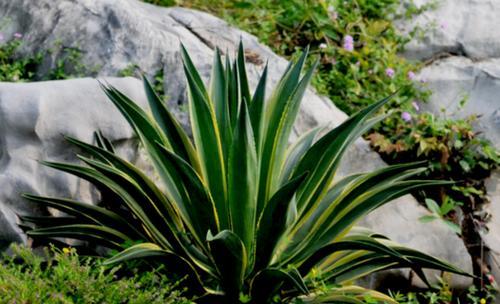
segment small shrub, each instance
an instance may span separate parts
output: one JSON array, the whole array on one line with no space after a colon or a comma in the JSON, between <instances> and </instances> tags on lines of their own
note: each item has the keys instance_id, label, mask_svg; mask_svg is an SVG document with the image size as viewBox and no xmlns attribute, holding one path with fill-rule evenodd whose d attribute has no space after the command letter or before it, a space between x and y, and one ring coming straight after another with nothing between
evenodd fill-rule
<instances>
[{"instance_id":1,"label":"small shrub","mask_svg":"<svg viewBox=\"0 0 500 304\"><path fill-rule=\"evenodd\" d=\"M83 258L78 256L75 250L66 248L60 250L53 248L45 250L44 257L38 256L26 247L13 246L14 256L4 256L0 261L0 303L12 304L16 303L45 304L76 304L105 303L109 304L128 303L132 304L157 303L187 304L193 303L182 297L182 291L177 289L177 284L172 282L158 271L141 273L130 277L118 277L119 267L111 269L103 267L99 259L87 257Z\"/></svg>"},{"instance_id":2,"label":"small shrub","mask_svg":"<svg viewBox=\"0 0 500 304\"><path fill-rule=\"evenodd\" d=\"M401 116L396 115L385 120L383 125L367 136L375 150L379 152L388 163L396 163L409 162L417 160L426 160L430 162L429 170L425 172L425 178L441 178L454 180L458 182L452 187L442 187L439 191L429 192L415 192L414 194L422 200L429 199L437 202L440 206L440 214L459 224L454 216L455 207L460 207L469 213L473 213L486 198L483 180L488 177L491 171L500 165L500 154L489 141L480 138L473 130L474 116L464 119L454 119L438 118L434 115L429 113L420 113L410 107L405 110L408 116L404 121ZM480 222L485 218L478 218Z\"/></svg>"},{"instance_id":3,"label":"small shrub","mask_svg":"<svg viewBox=\"0 0 500 304\"><path fill-rule=\"evenodd\" d=\"M21 57L17 56L17 52L23 43L21 34L17 33L16 37L11 37L11 39L5 42L0 41L0 81L11 82L35 80L37 69L43 58L42 54L39 53L33 56ZM6 38L0 32L0 36L4 39Z\"/></svg>"}]
</instances>

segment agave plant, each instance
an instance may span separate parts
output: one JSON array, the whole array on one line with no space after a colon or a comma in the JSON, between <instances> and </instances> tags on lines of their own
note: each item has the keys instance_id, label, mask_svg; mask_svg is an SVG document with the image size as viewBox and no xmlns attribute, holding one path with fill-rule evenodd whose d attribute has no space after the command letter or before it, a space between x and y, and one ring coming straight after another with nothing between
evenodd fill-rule
<instances>
[{"instance_id":1,"label":"agave plant","mask_svg":"<svg viewBox=\"0 0 500 304\"><path fill-rule=\"evenodd\" d=\"M353 280L379 270L409 266L426 282L422 268L430 268L460 274L467 274L445 262L394 243L382 236L354 226L359 219L376 208L417 188L440 185L448 182L412 178L424 170L421 163L403 164L333 180L344 151L355 139L382 118L369 118L387 102L388 98L375 103L351 117L333 130L312 129L289 147L288 142L300 104L313 73L315 64L303 72L307 51L288 67L269 98L265 100L267 66L252 95L247 78L242 44L233 63L216 50L210 84L207 88L183 46L182 55L187 82L192 140L144 77L144 86L151 110L151 115L111 85L102 85L104 91L130 124L154 166L156 176L149 176L116 154L110 142L102 136L97 136L95 145L67 138L88 156L78 155L85 165L44 162L48 166L75 175L94 184L101 194L101 201L95 205L68 199L23 195L29 200L61 211L67 215L56 217L22 217L25 226L29 226L28 235L34 238L68 238L85 240L119 251L105 262L114 263L135 259L153 258L164 262L168 268L188 275L193 291L200 292L199 302L240 303L242 296L253 303L269 303L278 300L286 302L299 297L305 303L361 303L366 296L390 303L395 301L383 294L350 285Z\"/></svg>"}]
</instances>

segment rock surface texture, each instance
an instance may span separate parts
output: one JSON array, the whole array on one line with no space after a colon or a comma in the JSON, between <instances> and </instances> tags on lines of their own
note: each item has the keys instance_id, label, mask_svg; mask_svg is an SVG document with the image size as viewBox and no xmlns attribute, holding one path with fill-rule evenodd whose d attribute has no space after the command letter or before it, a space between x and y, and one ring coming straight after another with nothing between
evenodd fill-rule
<instances>
[{"instance_id":1,"label":"rock surface texture","mask_svg":"<svg viewBox=\"0 0 500 304\"><path fill-rule=\"evenodd\" d=\"M161 69L165 71L165 86L169 100L169 105L184 122L186 117L181 105L185 103L185 86L179 51L180 41L185 45L204 78L208 77L215 45L233 55L240 36L248 52L250 82L254 84L265 62L269 61L269 86L273 87L286 66L287 62L259 43L255 37L231 27L221 20L207 14L180 8L160 8L133 0L56 0L16 0L0 0L0 18L9 18L8 31L26 33L25 53L52 48L56 42L68 47L77 47L82 53L82 63L94 67L99 77L114 75L131 64L138 64L142 70L152 73ZM92 194L88 186L56 172L45 169L33 159L74 160L73 151L62 139L62 133L90 141L94 129L100 129L109 137L120 144L130 158L136 157L131 133L118 113L105 98L94 80L83 79L30 84L0 84L0 179L2 183L0 190L0 238L4 241L22 241L24 237L16 227L15 214L41 212L29 206L19 198L19 192L30 192L68 196L78 196L91 200ZM412 197L404 197L378 210L365 220L364 224L406 245L448 260L467 271L471 271L471 261L461 240L440 223L429 225L420 223L417 218L426 212ZM295 126L295 136L318 124L338 124L346 118L345 114L335 108L329 100L308 90ZM341 175L374 169L385 165L364 140L359 140L348 153L340 171ZM144 105L142 87L138 80L128 79L109 79ZM62 56L56 52L47 59L47 66ZM464 287L471 281L457 278L456 285Z\"/></svg>"},{"instance_id":2,"label":"rock surface texture","mask_svg":"<svg viewBox=\"0 0 500 304\"><path fill-rule=\"evenodd\" d=\"M429 11L411 21L400 24L402 30L406 31L416 25L424 27L433 24L434 29L426 32L422 40L410 42L404 54L408 58L421 60L428 63L418 76L420 80L424 80L433 93L428 104L423 105L423 109L439 114L445 109L446 116L462 118L472 115L477 115L477 130L482 132L482 136L490 140L496 148L500 150L500 30L500 1L494 0L440 0L436 10ZM490 267L497 281L500 282L500 173L496 172L485 182L490 199L487 209L491 216L491 220L488 224L489 232L483 234L484 243L490 250ZM418 4L429 3L429 0L417 0ZM465 97L466 102L464 106L459 106Z\"/></svg>"}]
</instances>

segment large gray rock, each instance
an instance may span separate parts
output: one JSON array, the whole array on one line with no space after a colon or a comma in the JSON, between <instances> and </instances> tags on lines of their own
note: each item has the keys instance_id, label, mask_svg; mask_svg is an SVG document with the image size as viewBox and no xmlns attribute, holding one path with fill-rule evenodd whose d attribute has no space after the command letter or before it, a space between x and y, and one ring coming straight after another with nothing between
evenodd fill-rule
<instances>
[{"instance_id":1,"label":"large gray rock","mask_svg":"<svg viewBox=\"0 0 500 304\"><path fill-rule=\"evenodd\" d=\"M268 61L270 69L269 86L273 86L286 67L287 62L259 43L255 37L228 26L225 22L207 14L180 8L160 8L133 0L57 0L16 0L0 0L0 18L9 18L10 22L7 31L28 33L23 52L52 48L56 42L68 47L78 47L83 53L82 63L95 68L99 76L114 75L130 64L137 64L145 71L153 72L159 69L165 70L165 85L172 109L180 109L185 100L185 85L179 51L180 41L185 45L204 78L208 77L215 45L233 55L240 37L248 50L249 72L250 82L254 85L264 62ZM25 159L29 158L73 161L72 152L61 139L61 134L69 134L88 141L93 130L99 128L114 140L123 143L122 148L133 160L136 156L130 131L99 91L98 84L87 79L35 84L1 84L0 89L0 117L24 117L0 123L0 176L8 181L9 187L0 189L1 224L8 233L0 233L4 240L22 240L22 235L16 227L14 214L37 212L20 200L18 194L23 191L68 196L79 196L91 201L92 193L87 186L53 171L46 171L37 163ZM384 207L364 223L405 244L449 260L466 270L471 272L471 261L461 240L440 224L430 225L420 223L416 218L425 213L409 195ZM294 137L317 124L337 125L345 119L346 115L333 106L330 100L308 91L294 127ZM364 140L359 140L348 153L340 171L341 175L374 169L385 165ZM135 80L116 80L143 105L145 100L139 83ZM61 54L53 53L47 64L60 58ZM178 110L176 114L185 121L186 113ZM41 116L35 109L44 108L45 116ZM44 130L44 137L39 137L40 130ZM442 246L442 240L446 240L448 246ZM414 209L421 210L416 214L411 214ZM428 241L427 235L435 235Z\"/></svg>"},{"instance_id":2,"label":"large gray rock","mask_svg":"<svg viewBox=\"0 0 500 304\"><path fill-rule=\"evenodd\" d=\"M417 59L430 59L448 53L464 56L478 60L496 57L500 57L500 32L496 29L500 28L500 1L494 0L413 0L414 4L421 5L433 2L437 4L437 8L426 12L410 20L404 20L399 25L402 30L406 32L411 31L416 25L427 30L422 39L415 39L408 45L405 54L408 58Z\"/></svg>"}]
</instances>

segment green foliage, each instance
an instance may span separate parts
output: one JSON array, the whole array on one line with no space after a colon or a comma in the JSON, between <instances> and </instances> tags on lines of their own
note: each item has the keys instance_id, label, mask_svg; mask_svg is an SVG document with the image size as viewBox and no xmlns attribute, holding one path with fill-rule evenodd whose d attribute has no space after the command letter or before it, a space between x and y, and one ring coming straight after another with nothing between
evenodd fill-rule
<instances>
[{"instance_id":1,"label":"green foliage","mask_svg":"<svg viewBox=\"0 0 500 304\"><path fill-rule=\"evenodd\" d=\"M424 174L429 178L439 178L450 179L459 181L452 187L444 187L439 191L431 193L415 193L424 200L426 197L439 203L441 211L441 216L448 216L452 221L454 207L459 206L469 211L475 209L474 205L486 199L484 189L483 179L489 176L490 172L500 165L500 153L493 148L490 142L478 137L472 127L475 117L455 120L443 118L438 118L428 112L419 114L409 106L405 111L412 117L410 121L405 121L399 116L390 117L385 120L383 125L367 137L372 145L384 158L388 163L398 163L419 160L428 160L431 168Z\"/></svg>"},{"instance_id":2,"label":"green foliage","mask_svg":"<svg viewBox=\"0 0 500 304\"><path fill-rule=\"evenodd\" d=\"M72 138L68 139L91 157L79 156L86 166L46 162L48 166L76 175L93 183L101 191L102 203L94 206L70 200L29 195L24 196L35 203L63 211L67 216L50 218L22 217L23 225L30 237L37 238L66 237L87 240L121 252L106 261L110 264L140 258L162 258L166 266L182 267L181 273L187 274L194 291L200 295L199 302L237 303L241 301L257 303L287 302L297 297L304 303L357 303L365 299L393 303L392 299L377 292L350 285L353 280L378 270L396 267L410 267L426 282L422 267L467 275L451 265L419 252L400 246L379 235L353 225L366 214L391 200L418 188L448 184L444 181L412 179L423 170L420 163L390 166L373 172L349 176L337 181L332 180L342 156L348 145L384 117L369 118L391 99L386 98L363 109L339 126L319 138L317 129L313 129L289 148L288 141L303 95L312 76L315 65L303 71L307 57L307 50L287 69L268 100L265 99L266 68L254 93L249 92L243 48L241 44L235 61L225 60L216 51L210 85L206 88L185 49L182 53L187 82L192 141L145 78L144 83L152 114L146 113L127 97L112 87L103 86L104 91L134 129L162 182L159 186L136 167L115 154L111 144L101 134L96 137L96 145L87 144ZM317 282L324 282L329 288L318 288Z\"/></svg>"},{"instance_id":3,"label":"green foliage","mask_svg":"<svg viewBox=\"0 0 500 304\"><path fill-rule=\"evenodd\" d=\"M479 304L494 303L496 291L491 285L487 285L480 292L476 287L472 286L465 291L459 293L453 294L449 284L444 281L440 281L433 290L428 290L424 292L410 292L405 294L397 292L398 293L389 292L392 297L400 304L442 304L455 303Z\"/></svg>"},{"instance_id":4,"label":"green foliage","mask_svg":"<svg viewBox=\"0 0 500 304\"><path fill-rule=\"evenodd\" d=\"M147 0L144 2L146 2L157 5L164 6L171 6L176 5L176 0Z\"/></svg>"},{"instance_id":5,"label":"green foliage","mask_svg":"<svg viewBox=\"0 0 500 304\"><path fill-rule=\"evenodd\" d=\"M97 67L90 68L82 63L82 53L78 48L72 47L64 47L59 43L55 43L53 47L48 51L41 51L29 56L20 56L19 52L23 45L24 39L20 33L15 33L16 36L4 42L0 38L0 81L11 82L66 79L76 77L88 76L94 74ZM44 59L51 54L56 54L59 58L49 69L44 77L40 77L39 72L44 63ZM1 33L0 37L3 37Z\"/></svg>"},{"instance_id":6,"label":"green foliage","mask_svg":"<svg viewBox=\"0 0 500 304\"><path fill-rule=\"evenodd\" d=\"M83 77L88 76L94 74L98 67L93 67L92 69L88 67L82 63L82 54L81 50L77 47L66 47L61 44L61 42L57 42L49 51L48 53L54 54L58 55L59 58L47 73L47 78L52 80L56 80L65 79L76 77Z\"/></svg>"},{"instance_id":7,"label":"green foliage","mask_svg":"<svg viewBox=\"0 0 500 304\"><path fill-rule=\"evenodd\" d=\"M81 304L100 303L116 304L121 303L158 303L187 304L191 302L181 296L181 291L177 289L177 283L173 283L159 272L145 272L130 276L121 276L119 267L109 269L102 266L100 260L93 258L80 258L73 249L58 250L54 248L45 251L46 258L37 255L25 247L13 246L14 256L4 256L0 261L0 303L60 304L81 303Z\"/></svg>"},{"instance_id":8,"label":"green foliage","mask_svg":"<svg viewBox=\"0 0 500 304\"><path fill-rule=\"evenodd\" d=\"M14 38L0 45L0 81L13 82L31 80L35 78L38 65L41 63L43 56L39 53L31 57L26 57L20 58L16 55L16 51L21 47L22 43L21 38Z\"/></svg>"},{"instance_id":9,"label":"green foliage","mask_svg":"<svg viewBox=\"0 0 500 304\"><path fill-rule=\"evenodd\" d=\"M420 218L420 221L424 222L428 222L436 220L440 220L444 222L444 224L448 226L451 230L458 234L461 234L461 227L453 222L446 219L447 214L456 208L459 204L449 197L447 197L440 207L434 200L428 198L424 200L428 209L431 213L431 215L425 215Z\"/></svg>"},{"instance_id":10,"label":"green foliage","mask_svg":"<svg viewBox=\"0 0 500 304\"><path fill-rule=\"evenodd\" d=\"M497 290L490 285L487 285L485 289L483 289L480 291L475 287L473 286L469 287L467 295L467 299L468 303L473 304L480 304L493 303L495 300L498 290Z\"/></svg>"}]
</instances>

